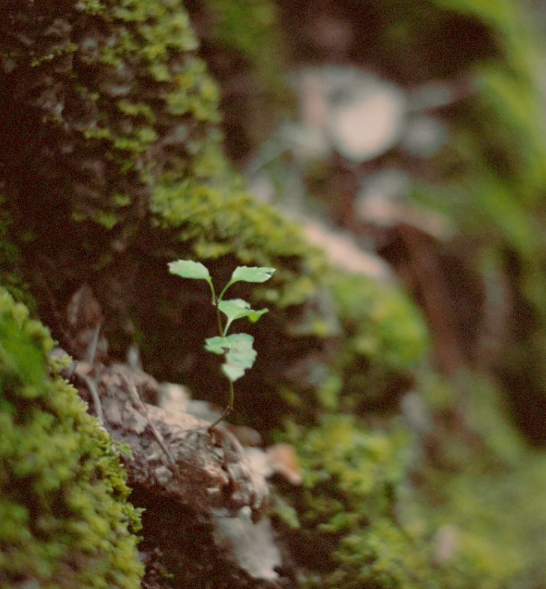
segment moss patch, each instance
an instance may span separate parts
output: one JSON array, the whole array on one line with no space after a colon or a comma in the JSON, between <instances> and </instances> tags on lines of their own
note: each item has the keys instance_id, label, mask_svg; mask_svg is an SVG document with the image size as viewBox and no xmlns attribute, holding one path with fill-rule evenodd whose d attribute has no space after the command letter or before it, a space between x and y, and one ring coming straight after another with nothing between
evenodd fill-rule
<instances>
[{"instance_id":1,"label":"moss patch","mask_svg":"<svg viewBox=\"0 0 546 589\"><path fill-rule=\"evenodd\" d=\"M543 558L544 551L543 530L546 523L546 511L541 503L541 492L546 474L546 462L544 456L528 450L504 417L494 388L477 379L471 380L474 389L469 400L473 420L447 423L438 412L430 415L430 428L426 433L400 417L387 423L378 421L370 430L352 415L325 416L318 427L306 430L293 426L288 427L283 438L296 446L303 472L302 488L283 486L283 498L277 505L278 526L291 549L307 588L357 589L363 586L381 589L462 589L470 586L482 589L540 586L544 583Z\"/></svg>"},{"instance_id":2,"label":"moss patch","mask_svg":"<svg viewBox=\"0 0 546 589\"><path fill-rule=\"evenodd\" d=\"M75 390L48 366L47 355L54 345L47 331L39 322L29 320L26 307L16 304L2 288L0 292L0 421L3 441L0 447L0 585L36 584L45 587L138 588L142 570L136 551L137 537L132 533L139 528L139 515L126 501L129 493L124 472L109 437L87 413Z\"/></svg>"}]
</instances>

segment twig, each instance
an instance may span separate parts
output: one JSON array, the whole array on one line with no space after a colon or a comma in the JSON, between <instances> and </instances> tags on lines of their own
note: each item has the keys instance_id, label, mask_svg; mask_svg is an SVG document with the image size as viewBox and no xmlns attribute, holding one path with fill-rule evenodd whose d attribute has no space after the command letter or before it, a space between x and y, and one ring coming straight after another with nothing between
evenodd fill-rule
<instances>
[{"instance_id":1,"label":"twig","mask_svg":"<svg viewBox=\"0 0 546 589\"><path fill-rule=\"evenodd\" d=\"M162 435L155 426L155 425L151 420L149 416L148 411L145 405L141 400L136 387L125 375L120 375L125 382L134 407L147 419L149 427L160 446L168 458L171 465L173 466L177 463L168 448Z\"/></svg>"},{"instance_id":2,"label":"twig","mask_svg":"<svg viewBox=\"0 0 546 589\"><path fill-rule=\"evenodd\" d=\"M95 408L97 419L99 421L100 425L104 427L104 417L103 413L102 406L95 381L90 376L86 374L82 371L77 371L78 376L83 379L92 397Z\"/></svg>"}]
</instances>

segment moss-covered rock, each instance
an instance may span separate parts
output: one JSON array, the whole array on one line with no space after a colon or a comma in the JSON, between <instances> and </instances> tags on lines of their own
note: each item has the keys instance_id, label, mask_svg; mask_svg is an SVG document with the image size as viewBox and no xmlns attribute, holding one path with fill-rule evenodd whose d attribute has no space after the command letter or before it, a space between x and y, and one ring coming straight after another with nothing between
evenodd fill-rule
<instances>
[{"instance_id":1,"label":"moss-covered rock","mask_svg":"<svg viewBox=\"0 0 546 589\"><path fill-rule=\"evenodd\" d=\"M6 19L12 23L13 35L0 43L0 77L5 90L0 100L5 112L1 119L0 170L5 189L2 207L10 217L9 242L20 253L5 272L17 272L29 285L41 317L68 349L71 345L65 313L73 294L85 283L90 285L101 305L105 321L103 326L113 356L123 358L131 341L138 341L146 367L158 377L189 381L201 395L223 404L223 388L209 362L196 354L215 322L207 296L168 275L167 262L180 258L205 259L220 283L239 264L272 266L277 269L273 285L256 293L275 310L259 328L271 361L280 373L281 341L291 340L290 325L299 323L305 306L312 306L317 296L317 280L324 267L323 258L308 246L299 228L266 204L255 201L229 167L222 153L222 137L219 131L218 90L196 52L198 44L182 2L128 0L121 2L63 2L53 5L27 3L6 6ZM297 337L291 362L308 352L313 333ZM247 390L260 388L259 379L248 383Z\"/></svg>"},{"instance_id":2,"label":"moss-covered rock","mask_svg":"<svg viewBox=\"0 0 546 589\"><path fill-rule=\"evenodd\" d=\"M318 428L307 431L292 429L287 436L298 449L304 474L302 489L289 493L291 506L299 516L297 527L286 534L299 563L307 573L306 587L355 588L365 586L381 588L412 588L433 575L431 552L423 532L406 529L398 520L399 499L407 482L410 434L400 424L380 430L372 431L361 426L353 416L327 416Z\"/></svg>"},{"instance_id":3,"label":"moss-covered rock","mask_svg":"<svg viewBox=\"0 0 546 589\"><path fill-rule=\"evenodd\" d=\"M336 307L343 334L342 348L336 357L335 367L342 380L341 401L339 407L341 411L364 413L371 410L380 412L390 409L397 411L400 395L413 386L415 373L423 359L428 346L428 336L426 327L415 306L396 285L383 285L368 277L338 274L330 282L333 300Z\"/></svg>"},{"instance_id":4,"label":"moss-covered rock","mask_svg":"<svg viewBox=\"0 0 546 589\"><path fill-rule=\"evenodd\" d=\"M3 588L28 586L74 588L137 588L143 571L137 557L135 532L139 527L139 515L127 501L129 493L119 455L107 434L87 412L75 389L60 377L48 359L53 343L48 332L40 323L30 320L25 306L15 303L5 290L0 289L0 419L2 434L0 449L0 584Z\"/></svg>"},{"instance_id":5,"label":"moss-covered rock","mask_svg":"<svg viewBox=\"0 0 546 589\"><path fill-rule=\"evenodd\" d=\"M455 419L446 409L455 392L440 381L420 381L421 402L407 409L406 416L386 421L369 416L367 422L376 424L371 427L350 415L325 415L317 428L288 427L284 435L297 449L303 474L301 489L281 484L282 496L276 506L279 530L290 547L305 587L355 589L364 586L380 589L461 588L499 589L509 587L543 586L545 579L542 565L545 548L542 532L546 523L546 511L541 503L541 490L546 473L545 456L529 450L518 433L507 421L507 413L494 386L478 378L466 375L468 417ZM418 410L426 411L425 399L437 408L428 414L425 426Z\"/></svg>"}]
</instances>

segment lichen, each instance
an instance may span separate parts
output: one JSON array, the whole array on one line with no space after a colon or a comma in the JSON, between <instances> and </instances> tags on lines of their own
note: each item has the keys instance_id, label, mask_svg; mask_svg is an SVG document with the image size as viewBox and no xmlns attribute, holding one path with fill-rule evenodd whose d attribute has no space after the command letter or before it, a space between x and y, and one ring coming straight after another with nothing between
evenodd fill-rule
<instances>
[{"instance_id":1,"label":"lichen","mask_svg":"<svg viewBox=\"0 0 546 589\"><path fill-rule=\"evenodd\" d=\"M142 569L137 557L135 532L139 527L139 514L127 501L129 491L119 457L107 434L87 412L75 389L62 379L48 364L48 354L54 346L49 334L41 324L28 318L28 312L22 304L14 302L4 289L0 289L0 418L2 433L0 449L0 583L2 587L25 585L68 588L81 587L138 588Z\"/></svg>"}]
</instances>

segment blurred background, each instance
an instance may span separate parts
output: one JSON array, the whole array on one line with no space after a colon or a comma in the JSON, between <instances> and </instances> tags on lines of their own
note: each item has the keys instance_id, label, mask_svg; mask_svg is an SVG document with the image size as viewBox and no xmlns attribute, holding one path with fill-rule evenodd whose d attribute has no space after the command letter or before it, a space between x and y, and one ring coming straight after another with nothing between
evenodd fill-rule
<instances>
[{"instance_id":1,"label":"blurred background","mask_svg":"<svg viewBox=\"0 0 546 589\"><path fill-rule=\"evenodd\" d=\"M187 2L193 23L202 41L201 52L221 88L226 153L246 176L257 198L276 204L304 226L309 239L325 249L335 265L385 281L399 280L425 315L433 344L434 365L441 373L452 376L469 367L489 374L504 392L515 422L532 445L546 444L546 291L545 238L546 140L544 132L546 101L545 57L546 5L539 1L391 0L293 2L289 0L242 2Z\"/></svg>"}]
</instances>

